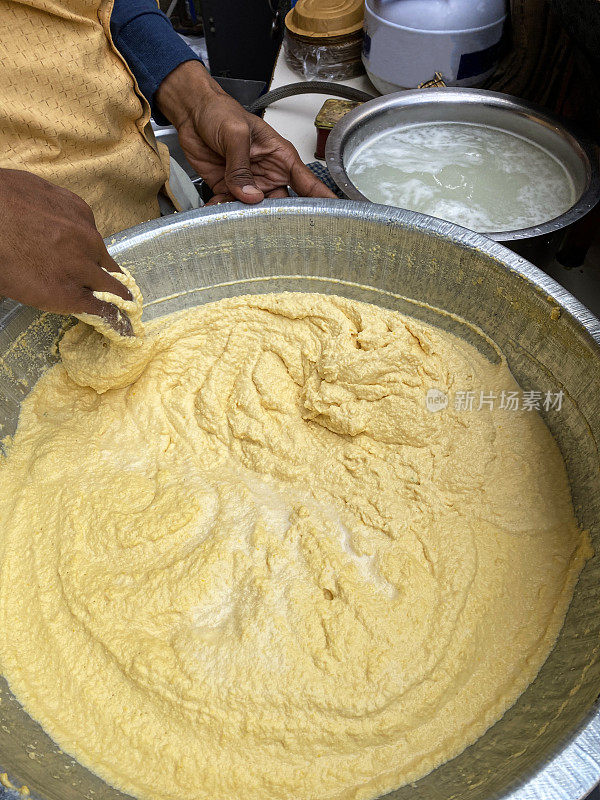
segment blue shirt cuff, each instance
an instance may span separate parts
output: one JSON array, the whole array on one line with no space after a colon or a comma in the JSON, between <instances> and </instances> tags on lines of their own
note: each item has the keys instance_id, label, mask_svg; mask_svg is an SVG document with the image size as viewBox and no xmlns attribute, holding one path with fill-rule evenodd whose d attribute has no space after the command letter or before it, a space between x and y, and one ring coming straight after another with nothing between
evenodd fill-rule
<instances>
[{"instance_id":1,"label":"blue shirt cuff","mask_svg":"<svg viewBox=\"0 0 600 800\"><path fill-rule=\"evenodd\" d=\"M164 79L180 64L192 60L202 61L189 46L176 33L166 15L159 11L152 0L148 9L148 0L116 0L111 20L111 34L115 45L127 63L135 77L140 90L150 103L154 120L160 125L167 125L171 123L157 108L154 100L156 91Z\"/></svg>"}]
</instances>

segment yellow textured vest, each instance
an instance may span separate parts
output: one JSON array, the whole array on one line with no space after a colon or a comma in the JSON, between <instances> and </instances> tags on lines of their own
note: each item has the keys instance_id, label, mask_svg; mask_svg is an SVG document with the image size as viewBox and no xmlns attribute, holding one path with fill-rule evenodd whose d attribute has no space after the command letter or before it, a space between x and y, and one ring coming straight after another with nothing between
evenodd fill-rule
<instances>
[{"instance_id":1,"label":"yellow textured vest","mask_svg":"<svg viewBox=\"0 0 600 800\"><path fill-rule=\"evenodd\" d=\"M150 117L149 105L139 93L135 80L112 43L109 26L113 0L0 0L0 168L25 169L78 194L92 207L99 230L105 236L159 215L157 194L170 175L168 153L164 147L158 150L152 135L143 134Z\"/></svg>"}]
</instances>

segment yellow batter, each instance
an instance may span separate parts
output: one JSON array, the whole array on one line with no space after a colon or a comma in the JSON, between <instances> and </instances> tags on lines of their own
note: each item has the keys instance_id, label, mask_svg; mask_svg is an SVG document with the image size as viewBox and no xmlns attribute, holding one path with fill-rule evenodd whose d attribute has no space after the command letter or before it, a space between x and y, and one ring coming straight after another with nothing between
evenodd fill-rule
<instances>
[{"instance_id":1,"label":"yellow batter","mask_svg":"<svg viewBox=\"0 0 600 800\"><path fill-rule=\"evenodd\" d=\"M111 344L82 322L65 335L61 348L63 362L45 374L23 406L19 428L0 472L1 577L0 590L0 663L13 691L62 747L110 782L138 797L156 800L321 800L369 798L420 776L464 749L497 720L531 682L554 644L590 545L575 523L563 462L551 436L536 412L426 410L426 390L494 392L517 389L505 363L490 365L474 348L437 329L381 308L318 294L275 294L227 299L145 325L145 336Z\"/></svg>"}]
</instances>

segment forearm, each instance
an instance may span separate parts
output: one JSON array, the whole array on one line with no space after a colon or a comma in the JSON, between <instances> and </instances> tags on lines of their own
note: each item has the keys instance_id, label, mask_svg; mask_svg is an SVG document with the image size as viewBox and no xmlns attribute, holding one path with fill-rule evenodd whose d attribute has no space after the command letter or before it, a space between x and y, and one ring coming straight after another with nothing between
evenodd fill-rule
<instances>
[{"instance_id":1,"label":"forearm","mask_svg":"<svg viewBox=\"0 0 600 800\"><path fill-rule=\"evenodd\" d=\"M155 0L115 0L113 11L111 17L111 33L115 45L127 63L135 77L141 92L151 104L153 113L157 121L166 124L167 120L161 119L155 100L156 92L165 79L182 64L188 62L200 63L200 59L176 33L167 17L158 8Z\"/></svg>"},{"instance_id":2,"label":"forearm","mask_svg":"<svg viewBox=\"0 0 600 800\"><path fill-rule=\"evenodd\" d=\"M155 93L155 103L158 110L176 127L180 127L184 120L194 113L201 113L202 108L212 99L219 97L231 99L228 95L210 75L204 66L198 61L189 61L181 64L165 78Z\"/></svg>"}]
</instances>

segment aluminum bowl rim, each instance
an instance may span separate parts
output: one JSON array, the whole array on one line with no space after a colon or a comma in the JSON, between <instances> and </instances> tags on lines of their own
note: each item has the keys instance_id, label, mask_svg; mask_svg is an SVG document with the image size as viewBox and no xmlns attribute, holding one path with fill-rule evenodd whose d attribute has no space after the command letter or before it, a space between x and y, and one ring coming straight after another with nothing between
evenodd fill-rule
<instances>
[{"instance_id":1,"label":"aluminum bowl rim","mask_svg":"<svg viewBox=\"0 0 600 800\"><path fill-rule=\"evenodd\" d=\"M380 96L360 105L346 114L332 129L327 139L325 151L326 164L334 181L347 197L354 201L371 202L352 182L344 166L344 151L349 136L358 127L367 120L390 108L407 109L413 107L436 104L455 105L485 105L506 110L528 118L541 125L554 129L573 149L584 163L586 185L580 197L567 211L557 217L535 226L511 230L485 233L487 237L497 241L511 241L548 235L564 229L584 216L593 209L600 199L600 174L596 149L592 142L556 116L539 106L511 95L486 90L457 87L435 87L426 89L405 90Z\"/></svg>"},{"instance_id":2,"label":"aluminum bowl rim","mask_svg":"<svg viewBox=\"0 0 600 800\"><path fill-rule=\"evenodd\" d=\"M159 232L163 235L181 228L202 226L210 223L213 218L263 217L268 213L299 214L307 216L311 214L321 215L329 213L335 217L362 218L366 215L389 226L396 224L444 238L460 246L483 253L501 263L503 267L518 274L554 300L562 310L571 315L600 346L600 321L588 308L566 289L542 270L495 239L485 234L476 232L445 220L405 209L370 202L341 199L288 198L284 199L267 199L251 206L237 201L204 207L148 221L105 238L105 243L111 256L116 259L133 245L151 239Z\"/></svg>"}]
</instances>

